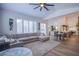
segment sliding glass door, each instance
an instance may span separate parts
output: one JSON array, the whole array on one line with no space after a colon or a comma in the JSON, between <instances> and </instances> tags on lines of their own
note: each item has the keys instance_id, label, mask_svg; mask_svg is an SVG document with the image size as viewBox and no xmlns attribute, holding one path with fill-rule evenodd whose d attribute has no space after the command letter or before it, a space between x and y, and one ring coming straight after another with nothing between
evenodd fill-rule
<instances>
[{"instance_id":1,"label":"sliding glass door","mask_svg":"<svg viewBox=\"0 0 79 59\"><path fill-rule=\"evenodd\" d=\"M44 23L40 23L40 32L44 34L46 34L46 24Z\"/></svg>"}]
</instances>

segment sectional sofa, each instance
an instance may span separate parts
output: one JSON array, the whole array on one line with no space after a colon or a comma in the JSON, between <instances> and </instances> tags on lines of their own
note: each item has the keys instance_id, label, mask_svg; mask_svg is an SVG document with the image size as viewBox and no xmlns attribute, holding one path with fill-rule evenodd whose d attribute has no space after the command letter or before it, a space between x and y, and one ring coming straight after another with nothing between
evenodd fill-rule
<instances>
[{"instance_id":1,"label":"sectional sofa","mask_svg":"<svg viewBox=\"0 0 79 59\"><path fill-rule=\"evenodd\" d=\"M23 34L18 34L6 35L9 39L10 38L18 40L24 43L27 43L35 41L45 41L49 40L49 36L40 36L40 33L27 33Z\"/></svg>"}]
</instances>

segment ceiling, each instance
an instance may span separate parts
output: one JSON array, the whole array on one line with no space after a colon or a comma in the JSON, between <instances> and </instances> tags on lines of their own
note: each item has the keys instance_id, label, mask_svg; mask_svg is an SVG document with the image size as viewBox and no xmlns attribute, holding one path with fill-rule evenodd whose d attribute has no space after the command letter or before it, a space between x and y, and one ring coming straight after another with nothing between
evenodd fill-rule
<instances>
[{"instance_id":1,"label":"ceiling","mask_svg":"<svg viewBox=\"0 0 79 59\"><path fill-rule=\"evenodd\" d=\"M64 10L70 8L79 7L79 3L50 3L56 5L54 6L46 6L51 10L47 11L44 9L41 11L40 12L39 8L34 10L33 8L37 6L35 5L30 5L27 3L2 3L4 4L0 4L0 8L11 10L25 14L27 14L37 17L44 18L55 12L57 12L59 10Z\"/></svg>"}]
</instances>

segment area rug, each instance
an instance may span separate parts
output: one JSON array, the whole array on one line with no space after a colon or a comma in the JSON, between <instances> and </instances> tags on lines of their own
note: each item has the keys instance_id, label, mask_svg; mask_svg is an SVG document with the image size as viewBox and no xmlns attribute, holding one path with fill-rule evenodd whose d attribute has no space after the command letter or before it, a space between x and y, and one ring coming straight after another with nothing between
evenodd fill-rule
<instances>
[{"instance_id":1,"label":"area rug","mask_svg":"<svg viewBox=\"0 0 79 59\"><path fill-rule=\"evenodd\" d=\"M45 42L42 42L38 41L27 44L26 44L23 46L32 50L33 56L42 56L50 50L54 48L60 44L61 43L53 40L49 40Z\"/></svg>"}]
</instances>

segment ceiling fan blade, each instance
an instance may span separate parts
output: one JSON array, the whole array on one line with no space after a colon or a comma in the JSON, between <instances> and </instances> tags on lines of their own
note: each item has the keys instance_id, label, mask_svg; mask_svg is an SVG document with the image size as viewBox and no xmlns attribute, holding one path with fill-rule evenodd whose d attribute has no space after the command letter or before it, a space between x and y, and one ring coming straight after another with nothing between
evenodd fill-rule
<instances>
[{"instance_id":1,"label":"ceiling fan blade","mask_svg":"<svg viewBox=\"0 0 79 59\"><path fill-rule=\"evenodd\" d=\"M42 7L40 7L40 12L42 9Z\"/></svg>"},{"instance_id":2,"label":"ceiling fan blade","mask_svg":"<svg viewBox=\"0 0 79 59\"><path fill-rule=\"evenodd\" d=\"M38 6L33 9L36 9L40 7L41 6Z\"/></svg>"},{"instance_id":3,"label":"ceiling fan blade","mask_svg":"<svg viewBox=\"0 0 79 59\"><path fill-rule=\"evenodd\" d=\"M31 5L39 5L39 3L28 3Z\"/></svg>"},{"instance_id":4,"label":"ceiling fan blade","mask_svg":"<svg viewBox=\"0 0 79 59\"><path fill-rule=\"evenodd\" d=\"M44 7L48 12L49 9L48 8L44 6Z\"/></svg>"},{"instance_id":5,"label":"ceiling fan blade","mask_svg":"<svg viewBox=\"0 0 79 59\"><path fill-rule=\"evenodd\" d=\"M54 4L49 4L43 3L47 6L54 6Z\"/></svg>"}]
</instances>

